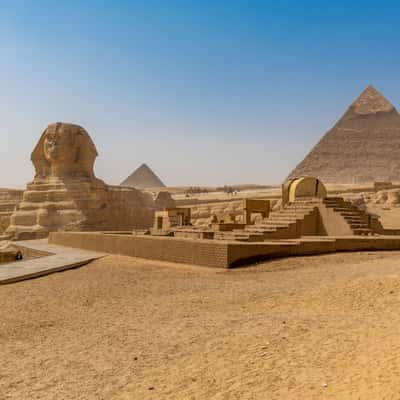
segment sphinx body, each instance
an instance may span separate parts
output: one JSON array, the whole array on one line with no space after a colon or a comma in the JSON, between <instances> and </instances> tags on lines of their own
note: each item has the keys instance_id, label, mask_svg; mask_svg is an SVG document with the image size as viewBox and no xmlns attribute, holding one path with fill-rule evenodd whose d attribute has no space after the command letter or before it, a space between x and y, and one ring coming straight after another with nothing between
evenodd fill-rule
<instances>
[{"instance_id":1,"label":"sphinx body","mask_svg":"<svg viewBox=\"0 0 400 400\"><path fill-rule=\"evenodd\" d=\"M97 156L97 150L88 133L78 125L63 123L56 123L48 126L41 136L31 156L36 172L33 181L28 184L22 199L10 219L10 225L6 231L6 235L16 240L47 237L49 232L63 230L83 231L106 230L129 230L133 228L146 228L152 226L154 211L154 203L151 196L132 188L108 186L101 180L96 178L94 172L94 163Z\"/></svg>"}]
</instances>

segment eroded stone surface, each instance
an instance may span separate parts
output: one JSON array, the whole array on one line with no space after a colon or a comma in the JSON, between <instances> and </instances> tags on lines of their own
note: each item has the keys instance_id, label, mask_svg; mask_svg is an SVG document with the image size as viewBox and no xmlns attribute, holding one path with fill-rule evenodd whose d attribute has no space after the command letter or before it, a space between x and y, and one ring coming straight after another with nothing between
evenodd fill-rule
<instances>
[{"instance_id":1,"label":"eroded stone surface","mask_svg":"<svg viewBox=\"0 0 400 400\"><path fill-rule=\"evenodd\" d=\"M373 114L380 112L389 112L395 109L393 105L381 94L372 86L368 86L356 100L352 105L351 108L354 112L354 113L362 115Z\"/></svg>"},{"instance_id":2,"label":"eroded stone surface","mask_svg":"<svg viewBox=\"0 0 400 400\"><path fill-rule=\"evenodd\" d=\"M22 199L23 191L14 189L0 189L0 237L8 227L10 223L10 218L15 209L17 205Z\"/></svg>"}]
</instances>

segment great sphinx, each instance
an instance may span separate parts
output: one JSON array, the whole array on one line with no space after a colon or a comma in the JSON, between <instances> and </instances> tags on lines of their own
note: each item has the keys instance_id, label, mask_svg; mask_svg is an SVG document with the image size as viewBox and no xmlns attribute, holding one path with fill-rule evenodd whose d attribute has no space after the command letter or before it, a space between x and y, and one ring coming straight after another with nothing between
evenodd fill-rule
<instances>
[{"instance_id":1,"label":"great sphinx","mask_svg":"<svg viewBox=\"0 0 400 400\"><path fill-rule=\"evenodd\" d=\"M62 123L55 123L48 126L41 136L31 156L31 160L36 170L35 181L42 179L47 180L69 180L82 179L94 180L94 163L98 154L94 144L86 130L77 125Z\"/></svg>"},{"instance_id":2,"label":"great sphinx","mask_svg":"<svg viewBox=\"0 0 400 400\"><path fill-rule=\"evenodd\" d=\"M45 238L51 231L70 230L88 231L99 230L129 230L133 228L146 228L152 226L155 205L151 196L133 188L106 185L102 180L96 178L94 172L94 163L98 154L95 146L87 131L78 125L58 122L48 126L42 134L31 155L31 160L35 168L35 176L32 182L27 184L22 200L10 219L10 225L6 231L6 236L15 239Z\"/></svg>"}]
</instances>

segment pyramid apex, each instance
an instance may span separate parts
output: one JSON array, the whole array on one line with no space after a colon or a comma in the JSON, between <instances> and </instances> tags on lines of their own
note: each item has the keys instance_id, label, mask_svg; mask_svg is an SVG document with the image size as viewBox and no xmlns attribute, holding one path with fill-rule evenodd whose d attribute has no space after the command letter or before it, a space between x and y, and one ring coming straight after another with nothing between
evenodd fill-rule
<instances>
[{"instance_id":1,"label":"pyramid apex","mask_svg":"<svg viewBox=\"0 0 400 400\"><path fill-rule=\"evenodd\" d=\"M369 85L360 95L351 106L350 109L355 113L360 115L375 114L381 112L390 112L396 109L395 108L390 101L385 98L382 94L371 85Z\"/></svg>"},{"instance_id":2,"label":"pyramid apex","mask_svg":"<svg viewBox=\"0 0 400 400\"><path fill-rule=\"evenodd\" d=\"M145 163L143 163L136 169L138 170L142 169L146 169L151 170L149 166Z\"/></svg>"}]
</instances>

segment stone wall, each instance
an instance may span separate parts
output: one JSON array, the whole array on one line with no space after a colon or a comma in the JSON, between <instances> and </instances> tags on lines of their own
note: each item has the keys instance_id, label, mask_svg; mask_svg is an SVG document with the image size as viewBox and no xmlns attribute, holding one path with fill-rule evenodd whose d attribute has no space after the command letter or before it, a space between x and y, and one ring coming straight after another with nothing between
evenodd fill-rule
<instances>
[{"instance_id":1,"label":"stone wall","mask_svg":"<svg viewBox=\"0 0 400 400\"><path fill-rule=\"evenodd\" d=\"M23 191L14 189L0 189L0 235L2 235L9 225L10 221L10 217L15 209L17 205L22 199Z\"/></svg>"},{"instance_id":2,"label":"stone wall","mask_svg":"<svg viewBox=\"0 0 400 400\"><path fill-rule=\"evenodd\" d=\"M211 216L215 214L220 214L233 215L237 223L243 223L243 199L238 200L222 201L212 202L204 204L185 206L191 208L191 218L193 225L199 226L200 225L204 225L208 223ZM271 203L271 207L275 206L278 200L276 199L270 199ZM255 215L252 216L255 218Z\"/></svg>"},{"instance_id":3,"label":"stone wall","mask_svg":"<svg viewBox=\"0 0 400 400\"><path fill-rule=\"evenodd\" d=\"M223 268L228 267L228 245L224 242L218 242L211 240L200 240L180 239L168 237L159 237L139 235L126 235L95 233L61 232L52 232L49 237L49 243L95 251L163 261Z\"/></svg>"},{"instance_id":4,"label":"stone wall","mask_svg":"<svg viewBox=\"0 0 400 400\"><path fill-rule=\"evenodd\" d=\"M55 232L50 234L49 243L71 247L107 253L137 257L154 260L221 268L230 268L279 257L323 254L340 251L396 250L400 250L400 237L345 237L301 239L289 243L284 241L248 243L208 240L197 240L162 237L91 233L69 232Z\"/></svg>"}]
</instances>

